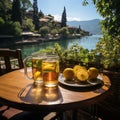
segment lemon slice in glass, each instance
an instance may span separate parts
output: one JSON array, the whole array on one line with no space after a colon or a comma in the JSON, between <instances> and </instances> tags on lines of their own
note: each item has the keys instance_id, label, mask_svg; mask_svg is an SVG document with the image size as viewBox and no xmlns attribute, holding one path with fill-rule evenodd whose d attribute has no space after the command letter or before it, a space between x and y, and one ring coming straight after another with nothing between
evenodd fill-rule
<instances>
[{"instance_id":1,"label":"lemon slice in glass","mask_svg":"<svg viewBox=\"0 0 120 120\"><path fill-rule=\"evenodd\" d=\"M36 79L40 76L41 72L40 71L36 71L34 74L34 80L38 80Z\"/></svg>"},{"instance_id":2,"label":"lemon slice in glass","mask_svg":"<svg viewBox=\"0 0 120 120\"><path fill-rule=\"evenodd\" d=\"M88 80L89 76L88 71L86 69L82 69L78 72L77 72L76 76L78 80L83 81L84 81Z\"/></svg>"},{"instance_id":3,"label":"lemon slice in glass","mask_svg":"<svg viewBox=\"0 0 120 120\"><path fill-rule=\"evenodd\" d=\"M74 72L72 68L65 68L63 72L63 76L68 80L73 80L74 76Z\"/></svg>"}]
</instances>

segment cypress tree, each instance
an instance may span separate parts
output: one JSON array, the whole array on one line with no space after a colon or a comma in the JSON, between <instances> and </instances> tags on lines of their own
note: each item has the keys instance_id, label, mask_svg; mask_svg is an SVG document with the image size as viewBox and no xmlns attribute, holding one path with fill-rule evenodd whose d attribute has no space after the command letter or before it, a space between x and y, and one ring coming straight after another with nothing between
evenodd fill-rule
<instances>
[{"instance_id":1,"label":"cypress tree","mask_svg":"<svg viewBox=\"0 0 120 120\"><path fill-rule=\"evenodd\" d=\"M20 0L13 0L12 7L12 11L11 20L14 22L18 21L18 23L19 21L21 25L22 23L21 11L20 8L21 8L20 5Z\"/></svg>"},{"instance_id":2,"label":"cypress tree","mask_svg":"<svg viewBox=\"0 0 120 120\"><path fill-rule=\"evenodd\" d=\"M39 14L39 18L40 18L44 17L44 13L40 10Z\"/></svg>"},{"instance_id":3,"label":"cypress tree","mask_svg":"<svg viewBox=\"0 0 120 120\"><path fill-rule=\"evenodd\" d=\"M66 24L67 20L66 15L66 9L65 6L62 14L61 25L61 27L66 27L67 25Z\"/></svg>"},{"instance_id":4,"label":"cypress tree","mask_svg":"<svg viewBox=\"0 0 120 120\"><path fill-rule=\"evenodd\" d=\"M33 23L35 26L35 30L38 30L39 28L39 20L38 13L37 0L34 0L33 5Z\"/></svg>"}]
</instances>

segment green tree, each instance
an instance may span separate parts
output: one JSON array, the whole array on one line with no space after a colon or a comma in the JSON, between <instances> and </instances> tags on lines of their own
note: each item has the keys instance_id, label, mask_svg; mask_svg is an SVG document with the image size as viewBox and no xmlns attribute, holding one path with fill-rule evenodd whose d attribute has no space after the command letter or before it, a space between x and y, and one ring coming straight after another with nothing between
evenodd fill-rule
<instances>
[{"instance_id":1,"label":"green tree","mask_svg":"<svg viewBox=\"0 0 120 120\"><path fill-rule=\"evenodd\" d=\"M4 21L6 21L10 20L11 16L11 10L12 4L10 0L0 0L0 17L3 18Z\"/></svg>"},{"instance_id":2,"label":"green tree","mask_svg":"<svg viewBox=\"0 0 120 120\"><path fill-rule=\"evenodd\" d=\"M65 6L62 14L61 25L61 27L66 27L67 26L66 21L67 23L66 13L66 9Z\"/></svg>"},{"instance_id":3,"label":"green tree","mask_svg":"<svg viewBox=\"0 0 120 120\"><path fill-rule=\"evenodd\" d=\"M119 52L120 44L119 45L120 37L120 9L119 4L120 6L120 1L116 0L94 0L95 5L97 9L97 10L104 19L102 20L101 24L102 32L103 36L97 46L97 52L101 55L102 55L101 61L104 65L104 67L114 70L116 70L119 65L120 67L120 61L119 57L120 51Z\"/></svg>"},{"instance_id":4,"label":"green tree","mask_svg":"<svg viewBox=\"0 0 120 120\"><path fill-rule=\"evenodd\" d=\"M119 35L120 33L120 21L119 23L120 19L120 9L119 4L120 6L120 1L116 0L96 0L95 3L97 10L100 14L100 15L104 17L104 20L102 22L102 29L104 34L104 32L107 33L109 35L114 37L115 36Z\"/></svg>"},{"instance_id":5,"label":"green tree","mask_svg":"<svg viewBox=\"0 0 120 120\"><path fill-rule=\"evenodd\" d=\"M33 5L33 22L35 26L35 30L38 30L39 28L39 24L38 11L37 0L34 0Z\"/></svg>"},{"instance_id":6,"label":"green tree","mask_svg":"<svg viewBox=\"0 0 120 120\"><path fill-rule=\"evenodd\" d=\"M21 7L21 11L22 19L24 19L26 10L30 9L31 7L32 9L32 5L30 1L31 0L20 0Z\"/></svg>"},{"instance_id":7,"label":"green tree","mask_svg":"<svg viewBox=\"0 0 120 120\"><path fill-rule=\"evenodd\" d=\"M40 10L39 14L39 18L40 18L44 17L44 13Z\"/></svg>"},{"instance_id":8,"label":"green tree","mask_svg":"<svg viewBox=\"0 0 120 120\"><path fill-rule=\"evenodd\" d=\"M35 27L33 23L32 19L26 19L24 22L23 26L23 30L32 31L34 31L34 27Z\"/></svg>"},{"instance_id":9,"label":"green tree","mask_svg":"<svg viewBox=\"0 0 120 120\"><path fill-rule=\"evenodd\" d=\"M22 23L21 11L20 8L21 8L20 4L20 0L13 0L12 7L12 13L11 20L14 22L19 22L21 25Z\"/></svg>"},{"instance_id":10,"label":"green tree","mask_svg":"<svg viewBox=\"0 0 120 120\"><path fill-rule=\"evenodd\" d=\"M12 34L16 36L20 36L22 31L21 26L19 22L14 22L12 25L14 26L11 28L15 28L13 29L13 33Z\"/></svg>"},{"instance_id":11,"label":"green tree","mask_svg":"<svg viewBox=\"0 0 120 120\"><path fill-rule=\"evenodd\" d=\"M54 37L57 33L58 35L58 30L57 29L53 29L52 31L51 29L51 33Z\"/></svg>"},{"instance_id":12,"label":"green tree","mask_svg":"<svg viewBox=\"0 0 120 120\"><path fill-rule=\"evenodd\" d=\"M102 64L103 64L105 68L110 69L114 71L119 71L120 69L120 55L119 57L120 51L119 52L120 44L119 43L120 39L120 10L120 6L119 8L120 1L114 0L94 0L94 3L97 9L97 10L104 19L102 20L101 25L103 37L100 40L97 45L96 50L99 55L103 57L100 57L101 60L100 60Z\"/></svg>"},{"instance_id":13,"label":"green tree","mask_svg":"<svg viewBox=\"0 0 120 120\"><path fill-rule=\"evenodd\" d=\"M3 32L4 30L4 26L5 22L3 18L0 17L0 34L1 34L5 33Z\"/></svg>"},{"instance_id":14,"label":"green tree","mask_svg":"<svg viewBox=\"0 0 120 120\"><path fill-rule=\"evenodd\" d=\"M69 31L67 27L62 27L59 32L62 38L67 38L69 34Z\"/></svg>"},{"instance_id":15,"label":"green tree","mask_svg":"<svg viewBox=\"0 0 120 120\"><path fill-rule=\"evenodd\" d=\"M19 22L12 22L12 21L4 22L4 23L2 22L2 26L0 25L0 33L1 35L14 35L14 36L20 36L21 35L21 27ZM3 27L1 28L1 27ZM1 23L0 24L1 24Z\"/></svg>"},{"instance_id":16,"label":"green tree","mask_svg":"<svg viewBox=\"0 0 120 120\"><path fill-rule=\"evenodd\" d=\"M82 30L80 24L78 30L79 28L79 32Z\"/></svg>"},{"instance_id":17,"label":"green tree","mask_svg":"<svg viewBox=\"0 0 120 120\"><path fill-rule=\"evenodd\" d=\"M42 37L46 37L46 36L49 32L50 31L48 26L44 26L40 28L39 33L40 33Z\"/></svg>"},{"instance_id":18,"label":"green tree","mask_svg":"<svg viewBox=\"0 0 120 120\"><path fill-rule=\"evenodd\" d=\"M101 23L102 32L104 35L104 33L114 38L116 36L120 34L120 21L119 23L120 19L120 9L119 4L120 6L120 1L116 0L92 0L95 5L97 10L102 17L104 18ZM88 0L83 0L83 5L84 5L88 4Z\"/></svg>"},{"instance_id":19,"label":"green tree","mask_svg":"<svg viewBox=\"0 0 120 120\"><path fill-rule=\"evenodd\" d=\"M119 57L120 51L119 52L120 44L119 43L120 39L120 9L119 4L120 6L120 1L116 0L92 0L95 5L97 10L102 17L104 18L101 23L102 34L103 36L98 43L96 47L96 52L98 56L99 54L100 62L105 66L103 67L108 68L113 70L120 70L120 55ZM82 0L84 1L84 5L88 4L88 0ZM119 69L118 68L119 66Z\"/></svg>"},{"instance_id":20,"label":"green tree","mask_svg":"<svg viewBox=\"0 0 120 120\"><path fill-rule=\"evenodd\" d=\"M80 24L78 29L77 27L76 33L80 34L81 30L82 30L80 26Z\"/></svg>"}]
</instances>

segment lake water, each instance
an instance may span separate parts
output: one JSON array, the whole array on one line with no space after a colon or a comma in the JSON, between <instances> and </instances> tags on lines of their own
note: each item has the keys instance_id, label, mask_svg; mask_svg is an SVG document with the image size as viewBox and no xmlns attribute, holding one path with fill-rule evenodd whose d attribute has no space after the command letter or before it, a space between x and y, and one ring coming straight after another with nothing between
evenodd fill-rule
<instances>
[{"instance_id":1,"label":"lake water","mask_svg":"<svg viewBox=\"0 0 120 120\"><path fill-rule=\"evenodd\" d=\"M98 39L102 36L100 35L94 35L90 36L87 36L80 38L75 39L63 40L52 42L54 41L49 42L51 41L47 42L42 42L41 44L41 42L36 44L28 45L20 45L14 46L14 49L19 48L23 51L22 52L23 58L24 58L29 55L31 55L31 53L35 52L41 49L43 49L49 46L54 46L54 43L59 43L62 47L67 49L68 48L72 45L77 43L78 45L83 46L83 47L89 49L87 50L95 49L96 47L96 43L100 40Z\"/></svg>"}]
</instances>

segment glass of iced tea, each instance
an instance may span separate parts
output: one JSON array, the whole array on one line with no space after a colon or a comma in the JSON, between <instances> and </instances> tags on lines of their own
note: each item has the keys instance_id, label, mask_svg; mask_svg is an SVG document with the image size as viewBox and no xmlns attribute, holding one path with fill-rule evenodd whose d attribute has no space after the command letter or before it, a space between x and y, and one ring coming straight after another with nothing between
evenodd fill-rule
<instances>
[{"instance_id":1,"label":"glass of iced tea","mask_svg":"<svg viewBox=\"0 0 120 120\"><path fill-rule=\"evenodd\" d=\"M33 82L39 83L43 83L42 70L42 60L45 59L46 56L45 53L41 53L38 52L34 53L33 52L32 56L28 56L28 57L24 59L24 70L25 76L29 79L31 79L35 81ZM27 65L28 63L29 65L31 60L32 75L30 76Z\"/></svg>"},{"instance_id":2,"label":"glass of iced tea","mask_svg":"<svg viewBox=\"0 0 120 120\"><path fill-rule=\"evenodd\" d=\"M59 57L56 55L47 55L47 57L46 58L42 60L42 70L43 84L48 87L53 87L58 85L58 81L59 73L60 69L59 71Z\"/></svg>"}]
</instances>

